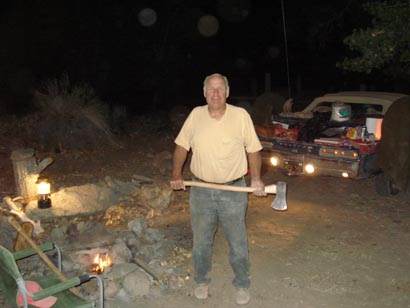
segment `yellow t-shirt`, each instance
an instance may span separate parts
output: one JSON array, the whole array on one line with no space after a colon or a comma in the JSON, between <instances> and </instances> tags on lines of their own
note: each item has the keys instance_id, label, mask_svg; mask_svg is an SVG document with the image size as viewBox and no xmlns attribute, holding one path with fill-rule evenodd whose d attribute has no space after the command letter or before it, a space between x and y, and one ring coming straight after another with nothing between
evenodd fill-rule
<instances>
[{"instance_id":1,"label":"yellow t-shirt","mask_svg":"<svg viewBox=\"0 0 410 308\"><path fill-rule=\"evenodd\" d=\"M192 156L190 168L192 173L197 177L207 182L222 183L229 182L247 174L247 160L246 153L253 153L261 150L262 147L255 131L251 118L245 109L227 104L225 113L221 119L217 120L211 117L208 112L208 105L201 106L194 108L186 120L175 141L175 143L188 151L192 148Z\"/></svg>"}]
</instances>

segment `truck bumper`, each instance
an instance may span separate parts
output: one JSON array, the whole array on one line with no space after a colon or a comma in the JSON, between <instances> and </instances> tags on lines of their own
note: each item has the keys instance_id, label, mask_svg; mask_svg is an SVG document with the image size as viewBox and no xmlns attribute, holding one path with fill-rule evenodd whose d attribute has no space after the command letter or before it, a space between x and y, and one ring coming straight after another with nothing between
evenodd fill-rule
<instances>
[{"instance_id":1,"label":"truck bumper","mask_svg":"<svg viewBox=\"0 0 410 308\"><path fill-rule=\"evenodd\" d=\"M282 170L285 174L290 175L319 176L328 176L344 178L359 179L369 177L374 172L373 163L371 160L367 167L363 168L365 165L362 159L359 157L355 160L346 160L338 158L332 158L312 156L305 154L291 154L272 151L273 152L262 151L262 158L264 163L273 167ZM272 165L272 158L274 158L275 163Z\"/></svg>"}]
</instances>

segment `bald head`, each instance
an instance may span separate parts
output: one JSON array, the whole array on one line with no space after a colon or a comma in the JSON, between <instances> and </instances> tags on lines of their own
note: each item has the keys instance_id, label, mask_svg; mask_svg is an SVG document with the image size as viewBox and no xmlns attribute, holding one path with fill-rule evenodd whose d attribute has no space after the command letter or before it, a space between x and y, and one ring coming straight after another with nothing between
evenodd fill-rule
<instances>
[{"instance_id":1,"label":"bald head","mask_svg":"<svg viewBox=\"0 0 410 308\"><path fill-rule=\"evenodd\" d=\"M215 78L219 78L223 80L225 85L225 89L228 90L229 88L229 83L227 77L224 76L224 75L217 73L215 73L208 76L204 79L203 86L204 91L205 91L208 84L209 80Z\"/></svg>"}]
</instances>

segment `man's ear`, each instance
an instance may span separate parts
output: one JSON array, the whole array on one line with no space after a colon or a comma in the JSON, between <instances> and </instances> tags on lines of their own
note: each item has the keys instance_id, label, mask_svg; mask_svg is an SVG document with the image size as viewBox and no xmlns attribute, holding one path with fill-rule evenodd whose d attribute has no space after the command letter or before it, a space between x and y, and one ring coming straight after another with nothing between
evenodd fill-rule
<instances>
[{"instance_id":1,"label":"man's ear","mask_svg":"<svg viewBox=\"0 0 410 308\"><path fill-rule=\"evenodd\" d=\"M230 97L229 96L229 91L230 93L229 88L230 90L229 86L226 91L226 98Z\"/></svg>"}]
</instances>

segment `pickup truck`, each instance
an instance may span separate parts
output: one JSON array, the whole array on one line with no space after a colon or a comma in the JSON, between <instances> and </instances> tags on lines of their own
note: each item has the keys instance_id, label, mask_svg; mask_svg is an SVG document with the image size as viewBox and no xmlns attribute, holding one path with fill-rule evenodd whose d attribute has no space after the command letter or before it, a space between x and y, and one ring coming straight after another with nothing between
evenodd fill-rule
<instances>
[{"instance_id":1,"label":"pickup truck","mask_svg":"<svg viewBox=\"0 0 410 308\"><path fill-rule=\"evenodd\" d=\"M281 170L287 175L328 176L356 179L366 178L379 172L377 161L378 150L381 138L381 127L384 115L392 103L404 96L406 94L382 92L360 91L351 91L326 94L316 98L300 112L286 112L272 116L272 123L268 125L254 125L263 147L262 155L263 163Z\"/></svg>"}]
</instances>

